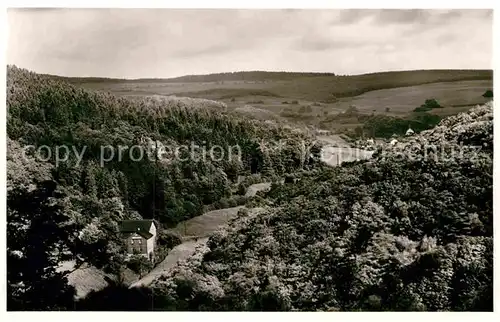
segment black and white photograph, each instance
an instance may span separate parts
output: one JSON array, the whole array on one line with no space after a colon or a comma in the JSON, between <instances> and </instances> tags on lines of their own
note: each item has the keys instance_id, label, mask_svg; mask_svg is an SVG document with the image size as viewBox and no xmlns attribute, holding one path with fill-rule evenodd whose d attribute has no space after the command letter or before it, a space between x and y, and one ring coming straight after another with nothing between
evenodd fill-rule
<instances>
[{"instance_id":1,"label":"black and white photograph","mask_svg":"<svg viewBox=\"0 0 500 322\"><path fill-rule=\"evenodd\" d=\"M131 8L11 7L6 9L6 105L4 117L5 170L6 311L116 311L349 312L494 312L493 181L493 9L229 8Z\"/></svg>"}]
</instances>

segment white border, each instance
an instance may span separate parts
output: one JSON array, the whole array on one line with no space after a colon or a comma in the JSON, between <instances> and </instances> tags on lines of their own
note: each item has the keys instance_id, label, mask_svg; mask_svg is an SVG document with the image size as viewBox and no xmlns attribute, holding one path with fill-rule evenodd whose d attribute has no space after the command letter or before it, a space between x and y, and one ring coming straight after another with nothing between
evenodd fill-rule
<instances>
[{"instance_id":1,"label":"white border","mask_svg":"<svg viewBox=\"0 0 500 322\"><path fill-rule=\"evenodd\" d=\"M57 7L80 8L107 8L111 7L124 8L320 8L364 8L369 9L392 8L404 8L411 9L415 8L434 9L471 9L494 8L497 1L493 0L455 1L431 0L409 1L396 1L384 0L375 2L367 0L309 0L305 1L289 0L272 1L266 0L253 0L231 1L217 0L213 1L199 0L184 0L180 1L158 0L143 0L139 1L123 0L93 0L77 2L54 0L50 1L22 0L18 1L8 0L5 7Z\"/></svg>"},{"instance_id":2,"label":"white border","mask_svg":"<svg viewBox=\"0 0 500 322\"><path fill-rule=\"evenodd\" d=\"M230 1L216 0L218 1L194 0L172 1L150 0L135 1L117 0L93 0L78 2L56 0L48 1L25 0L21 1L15 1L9 0L6 7L57 7L80 8L107 8L111 7L124 8L321 8L359 8L368 9L391 8L416 8L433 9L444 8L449 9L453 8L460 9L471 9L494 8L497 1L491 0L459 1L428 0L412 1L390 1L384 0L375 2L366 0L353 0L349 1L343 0L317 0L299 1L295 0L283 1L256 0Z\"/></svg>"},{"instance_id":3,"label":"white border","mask_svg":"<svg viewBox=\"0 0 500 322\"><path fill-rule=\"evenodd\" d=\"M238 321L255 321L255 319L271 321L287 318L291 320L309 318L322 321L330 321L334 319L351 319L365 321L381 318L385 321L416 321L420 322L425 319L443 322L448 321L472 321L480 319L493 320L496 314L486 313L372 313L365 312L357 313L316 313L312 317L311 313L201 313L156 313L150 312L146 315L132 312L120 313L102 313L80 312L76 314L70 312L52 313L45 312L29 313L5 313L6 298L5 275L6 270L5 261L5 218L2 222L1 235L1 248L3 253L0 259L3 278L1 295L2 321L8 318L14 321L27 321L33 319L47 321L87 321L93 318L102 318L115 317L123 321L136 321L140 319L172 319L172 321L190 321L219 322L223 320ZM319 0L297 1L272 1L267 0L223 1L190 0L176 1L154 1L150 0L132 1L89 0L84 2L54 1L6 1L6 7L57 7L100 8L111 7L134 8L283 8L421 8L431 9L446 8L474 9L487 8L496 8L497 0L452 1L424 0L416 1L370 1L366 0L336 1ZM2 105L0 117L4 123L1 129L1 141L0 150L2 154L0 161L4 170L6 169L6 125L5 90L2 89ZM498 182L497 176L500 144L495 138L494 147L495 152L494 163L494 200L500 200L500 194L497 188ZM1 16L3 24L1 29L2 45L1 56L5 66L6 59L5 50L7 33L6 18L6 11L2 10ZM0 200L4 215L6 207L6 194L5 190L6 180L6 171L0 171L2 183ZM494 35L498 36L498 13L494 12ZM495 259L495 290L498 289L498 271ZM499 133L499 121L495 116L494 129L495 133ZM493 66L498 70L498 59L493 54ZM499 54L498 41L494 41L494 53ZM5 89L5 68L1 78L2 84ZM495 255L498 255L500 246L495 241ZM498 300L495 300L495 311L500 310ZM495 218L499 218L497 208L495 204L494 209ZM496 81L494 85L495 92L500 93Z\"/></svg>"}]
</instances>

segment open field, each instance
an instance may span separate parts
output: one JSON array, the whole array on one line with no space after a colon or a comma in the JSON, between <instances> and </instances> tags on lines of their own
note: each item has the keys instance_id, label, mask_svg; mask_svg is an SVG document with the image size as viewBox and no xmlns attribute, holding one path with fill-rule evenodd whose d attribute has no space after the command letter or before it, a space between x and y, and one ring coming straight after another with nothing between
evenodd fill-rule
<instances>
[{"instance_id":1,"label":"open field","mask_svg":"<svg viewBox=\"0 0 500 322\"><path fill-rule=\"evenodd\" d=\"M352 98L350 102L337 105L347 108L347 104L355 105L361 112L369 113L373 112L377 113L384 112L386 108L390 108L389 113L394 114L406 114L422 104L427 98L435 98L446 110L450 114L456 114L453 108L465 106L471 106L483 104L488 100L481 96L487 88L492 88L494 82L487 80L475 80L473 81L464 81L437 83L372 91L363 94Z\"/></svg>"},{"instance_id":2,"label":"open field","mask_svg":"<svg viewBox=\"0 0 500 322\"><path fill-rule=\"evenodd\" d=\"M344 76L316 73L307 74L260 72L244 72L193 76L189 76L172 79L144 79L134 80L112 79L78 78L63 78L69 82L96 89L108 90L120 94L139 92L146 94L172 95L218 99L257 95L274 97L291 98L302 100L327 102L336 97L351 97L375 90L442 82L473 80L492 80L493 74L491 70L417 70L374 73L360 75ZM249 78L252 73L257 74L253 77Z\"/></svg>"},{"instance_id":3,"label":"open field","mask_svg":"<svg viewBox=\"0 0 500 322\"><path fill-rule=\"evenodd\" d=\"M310 126L342 133L363 125L357 115L336 117L354 105L360 115L385 115L404 118L412 117L414 109L424 103L426 99L435 98L443 108L435 109L429 112L443 117L465 111L471 107L488 101L481 95L488 89L493 89L492 70L424 70L418 71L386 72L349 76L337 76L330 74L313 74L257 72L246 72L188 76L171 79L141 79L137 80L70 78L65 80L83 87L110 92L124 96L150 96L154 95L167 96L173 95L216 100L224 102L228 106L228 111L244 117L281 122L288 122L301 127Z\"/></svg>"},{"instance_id":4,"label":"open field","mask_svg":"<svg viewBox=\"0 0 500 322\"><path fill-rule=\"evenodd\" d=\"M185 239L207 237L212 233L226 224L237 215L239 210L244 208L244 206L238 206L229 208L215 210L207 212L202 215L187 220L180 223L174 228L172 230L180 235ZM270 189L272 183L259 183L248 186L245 197L253 197L260 191L266 191Z\"/></svg>"}]
</instances>

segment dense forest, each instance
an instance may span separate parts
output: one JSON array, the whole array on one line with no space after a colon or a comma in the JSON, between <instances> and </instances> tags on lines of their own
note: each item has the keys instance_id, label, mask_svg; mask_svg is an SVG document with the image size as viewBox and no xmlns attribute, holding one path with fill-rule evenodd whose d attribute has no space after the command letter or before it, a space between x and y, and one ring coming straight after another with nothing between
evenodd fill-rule
<instances>
[{"instance_id":1,"label":"dense forest","mask_svg":"<svg viewBox=\"0 0 500 322\"><path fill-rule=\"evenodd\" d=\"M206 207L221 206L245 199L238 196L238 178L258 174L270 179L299 169L311 167L315 161L308 154L305 147L313 141L305 134L272 124L225 115L223 103L205 100L155 97L131 98L118 98L108 93L88 91L58 80L9 65L7 69L7 199L8 292L10 309L59 309L72 301L71 291L62 275L54 270L58 263L68 259L89 263L110 272L115 271L123 261L121 242L117 236L118 223L123 219L154 218L164 227L175 226L178 222L201 214ZM220 146L218 158L191 158L187 151L182 150L181 157L161 158L156 152L159 146L176 147L196 144L207 149ZM119 146L143 148L149 156L140 158L131 150L113 158L111 150ZM234 145L240 148L240 154L222 158Z\"/></svg>"},{"instance_id":2,"label":"dense forest","mask_svg":"<svg viewBox=\"0 0 500 322\"><path fill-rule=\"evenodd\" d=\"M425 311L491 311L493 307L493 107L489 104L443 120L438 126L401 142L378 150L373 159L345 164L341 167L304 172L288 183L274 185L269 193L253 204L268 209L264 214L253 216L243 210L226 231L222 230L211 237L206 247L199 249L196 255L168 275L157 280L148 293L136 291L133 295L143 300L136 302L156 310L303 310L349 311L368 310ZM94 306L100 297L95 293Z\"/></svg>"},{"instance_id":3,"label":"dense forest","mask_svg":"<svg viewBox=\"0 0 500 322\"><path fill-rule=\"evenodd\" d=\"M251 310L348 311L371 310L492 311L493 304L493 108L491 103L443 120L435 127L391 145L382 145L372 159L347 163L335 168L326 167L314 157L319 150L307 134L277 125L226 114L222 103L207 100L160 97L119 98L107 93L84 90L57 79L9 66L7 70L7 304L8 310ZM154 218L163 227L171 227L181 221L198 215L210 207L224 207L235 200L247 203L227 229L217 232L190 258L145 289L130 289L117 283L78 302L73 301L74 289L67 283L67 274L57 271L56 266L67 259L90 264L112 274L124 264L121 240L117 237L118 223L125 219ZM161 159L155 152L159 146L177 147L193 143L210 148L219 145L227 155L231 146L241 147L241 158L197 160L187 158ZM109 157L102 163L102 146L128 146L155 147L152 158L135 158L133 154L124 153L122 159ZM271 190L249 200L240 197L245 190L239 179L254 174L273 182ZM83 154L70 153L67 160L58 159L61 145ZM265 209L258 216L250 210L253 206Z\"/></svg>"}]
</instances>

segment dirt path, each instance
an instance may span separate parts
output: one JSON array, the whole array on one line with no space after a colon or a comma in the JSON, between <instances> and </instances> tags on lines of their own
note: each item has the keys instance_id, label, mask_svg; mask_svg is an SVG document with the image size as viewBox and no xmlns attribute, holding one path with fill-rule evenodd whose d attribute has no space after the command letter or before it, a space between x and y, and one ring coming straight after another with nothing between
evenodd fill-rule
<instances>
[{"instance_id":1,"label":"dirt path","mask_svg":"<svg viewBox=\"0 0 500 322\"><path fill-rule=\"evenodd\" d=\"M245 197L253 197L260 191L268 191L271 187L271 183L267 182L265 183L260 183L249 186L246 192Z\"/></svg>"},{"instance_id":2,"label":"dirt path","mask_svg":"<svg viewBox=\"0 0 500 322\"><path fill-rule=\"evenodd\" d=\"M197 247L208 241L208 236L228 223L233 218L237 216L239 210L245 208L244 206L234 207L211 211L183 222L173 229L182 236L184 242L171 250L165 259L150 272L139 280L131 284L129 288L136 287L141 287L148 286L156 279L165 274L176 265L179 261L188 259L195 251ZM252 185L247 190L247 195L254 196L258 191L270 189L271 183L261 183ZM256 215L264 209L262 208L255 208L251 210L251 215Z\"/></svg>"},{"instance_id":3,"label":"dirt path","mask_svg":"<svg viewBox=\"0 0 500 322\"><path fill-rule=\"evenodd\" d=\"M219 228L228 222L231 218L235 217L240 209L244 208L242 205L237 207L227 208L223 209L215 210L207 212L202 215L195 217L180 223L171 231L173 231L179 234L184 238L188 239L194 237L206 237Z\"/></svg>"},{"instance_id":4,"label":"dirt path","mask_svg":"<svg viewBox=\"0 0 500 322\"><path fill-rule=\"evenodd\" d=\"M180 261L189 258L195 251L198 246L203 244L207 242L208 238L203 238L196 240L192 240L186 241L172 249L164 260L159 264L150 272L139 280L131 284L129 288L136 287L143 287L147 286L153 282L153 281L169 271L172 268Z\"/></svg>"}]
</instances>

